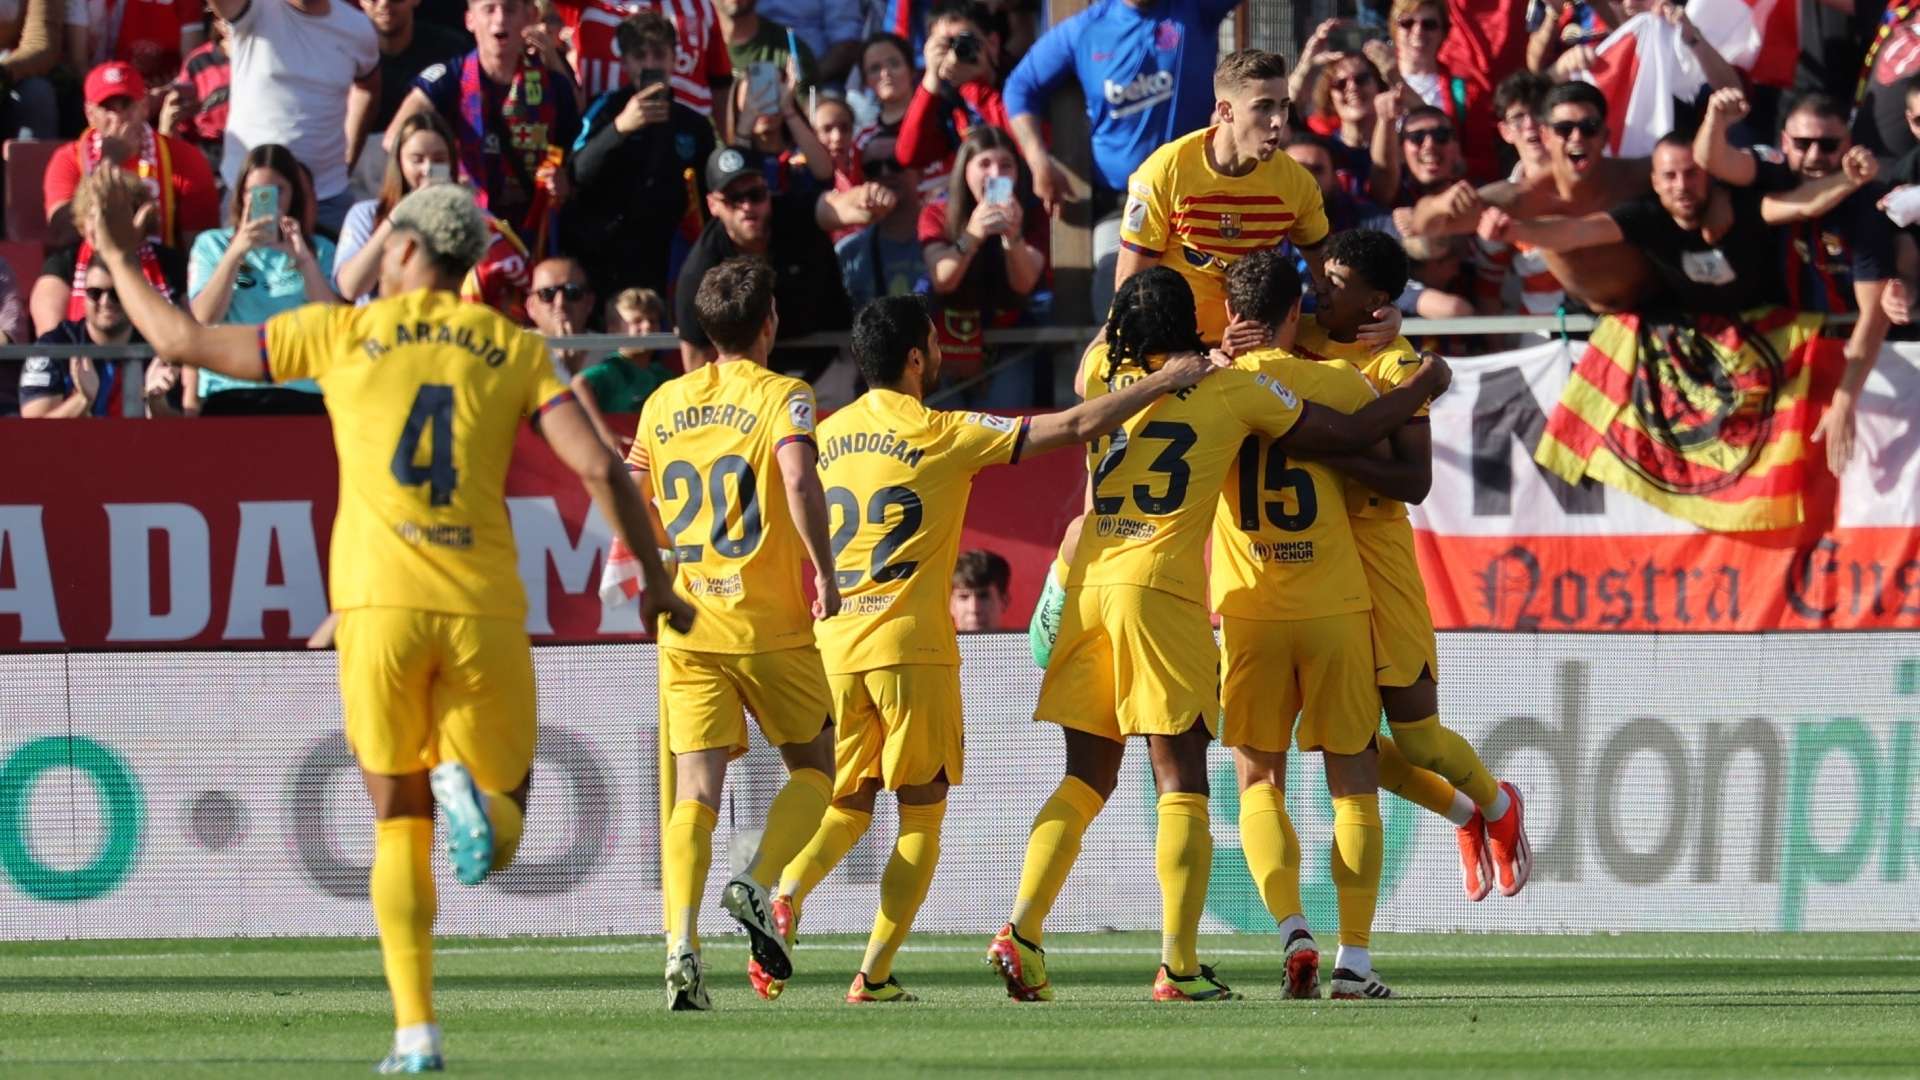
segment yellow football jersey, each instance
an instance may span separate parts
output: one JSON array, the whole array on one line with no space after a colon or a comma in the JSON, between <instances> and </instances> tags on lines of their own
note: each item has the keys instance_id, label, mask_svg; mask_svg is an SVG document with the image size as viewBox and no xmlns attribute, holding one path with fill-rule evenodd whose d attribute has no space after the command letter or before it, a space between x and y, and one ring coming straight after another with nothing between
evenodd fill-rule
<instances>
[{"instance_id":1,"label":"yellow football jersey","mask_svg":"<svg viewBox=\"0 0 1920 1080\"><path fill-rule=\"evenodd\" d=\"M814 440L815 399L810 385L743 359L705 366L667 382L646 399L628 461L648 473L652 493L677 559L677 587L699 611L693 630L684 635L662 625L662 644L693 651L747 655L813 644L813 622L803 583L804 548L789 510L776 451L789 442Z\"/></svg>"},{"instance_id":2,"label":"yellow football jersey","mask_svg":"<svg viewBox=\"0 0 1920 1080\"><path fill-rule=\"evenodd\" d=\"M359 307L313 304L273 317L259 331L264 358L272 380L315 379L326 397L339 464L339 502L330 544L332 608L390 607L523 620L526 606L503 489L519 426L524 419L571 397L541 338L517 327L493 309L460 301L450 292L419 290Z\"/></svg>"},{"instance_id":3,"label":"yellow football jersey","mask_svg":"<svg viewBox=\"0 0 1920 1080\"><path fill-rule=\"evenodd\" d=\"M912 396L876 388L820 423L820 468L829 506L838 583L844 600L839 616L816 624L816 636L828 674L846 674L897 665L958 665L960 660L948 601L973 476L987 466L1017 462L1027 429L1026 419L930 409Z\"/></svg>"},{"instance_id":4,"label":"yellow football jersey","mask_svg":"<svg viewBox=\"0 0 1920 1080\"><path fill-rule=\"evenodd\" d=\"M1273 439L1251 434L1243 440L1216 504L1210 581L1215 611L1223 615L1266 620L1296 620L1366 611L1371 606L1366 576L1354 543L1347 507L1347 483L1336 471L1316 462L1290 460ZM1303 399L1350 414L1377 397L1369 382L1345 362L1316 363L1273 348L1240 356L1236 366L1277 379Z\"/></svg>"},{"instance_id":5,"label":"yellow football jersey","mask_svg":"<svg viewBox=\"0 0 1920 1080\"><path fill-rule=\"evenodd\" d=\"M1066 585L1132 585L1160 590L1204 606L1206 601L1205 553L1215 501L1248 433L1283 436L1299 418L1301 401L1285 382L1265 373L1235 368L1216 373L1188 390L1163 396L1088 449L1094 507L1087 516ZM1115 372L1111 388L1104 377L1108 350L1103 343L1089 350L1082 363L1088 400L1123 387L1145 373L1131 364Z\"/></svg>"},{"instance_id":6,"label":"yellow football jersey","mask_svg":"<svg viewBox=\"0 0 1920 1080\"><path fill-rule=\"evenodd\" d=\"M1120 243L1179 271L1188 281L1195 296L1197 319L1203 339L1218 344L1227 324L1224 277L1228 267L1244 255L1288 241L1305 248L1323 241L1330 230L1322 195L1314 177L1288 155L1279 152L1241 177L1221 175L1209 161L1207 148L1213 127L1190 133L1160 147L1130 176Z\"/></svg>"},{"instance_id":7,"label":"yellow football jersey","mask_svg":"<svg viewBox=\"0 0 1920 1080\"><path fill-rule=\"evenodd\" d=\"M1357 367L1378 392L1388 391L1411 379L1421 364L1418 351L1402 336L1378 352L1360 342L1344 343L1334 341L1314 318L1304 316L1300 321L1294 352L1311 360L1341 360ZM1390 519L1407 517L1405 503L1376 493L1359 483L1347 484L1348 511L1355 517ZM1428 416L1428 406L1423 404L1415 414L1416 419Z\"/></svg>"}]
</instances>

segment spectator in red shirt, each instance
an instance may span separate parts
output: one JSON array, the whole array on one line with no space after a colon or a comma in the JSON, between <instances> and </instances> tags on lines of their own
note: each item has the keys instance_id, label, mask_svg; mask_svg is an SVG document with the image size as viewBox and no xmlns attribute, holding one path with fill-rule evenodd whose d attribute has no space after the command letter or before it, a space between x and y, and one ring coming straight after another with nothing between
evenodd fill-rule
<instances>
[{"instance_id":1,"label":"spectator in red shirt","mask_svg":"<svg viewBox=\"0 0 1920 1080\"><path fill-rule=\"evenodd\" d=\"M953 163L947 199L923 207L918 232L933 295L930 304L943 359L941 369L957 382L978 373L988 358L981 334L986 327L1012 326L1020 320L1047 271L1048 218L1033 198L1014 139L1001 128L982 126L968 132ZM1032 404L1034 371L1026 364L1008 364L985 384L972 387L960 400L971 408L1004 408ZM1007 185L1006 194L996 198L989 186Z\"/></svg>"},{"instance_id":2,"label":"spectator in red shirt","mask_svg":"<svg viewBox=\"0 0 1920 1080\"><path fill-rule=\"evenodd\" d=\"M158 129L166 134L190 141L206 155L211 168L217 171L224 140L232 64L226 51L230 35L229 25L217 17L212 20L214 37L189 53L182 64L180 75L163 101Z\"/></svg>"},{"instance_id":3,"label":"spectator in red shirt","mask_svg":"<svg viewBox=\"0 0 1920 1080\"><path fill-rule=\"evenodd\" d=\"M670 83L675 101L705 117L713 117L716 103L725 104L725 93L733 80L732 60L711 0L552 0L553 11L561 18L574 72L588 101L629 84L615 38L618 25L632 15L653 11L665 15L676 27L676 43Z\"/></svg>"},{"instance_id":4,"label":"spectator in red shirt","mask_svg":"<svg viewBox=\"0 0 1920 1080\"><path fill-rule=\"evenodd\" d=\"M51 247L72 244L78 238L68 209L76 186L104 160L115 162L141 179L155 200L144 224L149 235L175 250L186 246L199 231L220 225L219 196L208 159L189 142L158 132L146 120L146 85L141 75L130 65L116 60L95 68L86 78L84 88L85 112L89 126L75 141L57 151L49 161L43 179L44 206L49 226Z\"/></svg>"},{"instance_id":5,"label":"spectator in red shirt","mask_svg":"<svg viewBox=\"0 0 1920 1080\"><path fill-rule=\"evenodd\" d=\"M978 127L989 126L1011 134L1010 119L995 81L996 59L986 28L992 16L978 0L943 0L930 17L925 49L925 70L903 119L896 146L896 157L903 166L922 170L923 185L949 172L962 139Z\"/></svg>"},{"instance_id":6,"label":"spectator in red shirt","mask_svg":"<svg viewBox=\"0 0 1920 1080\"><path fill-rule=\"evenodd\" d=\"M175 80L185 56L207 41L201 0L68 0L66 33L68 58L75 67L93 67L114 60L128 63L141 74L147 86L161 89Z\"/></svg>"}]
</instances>

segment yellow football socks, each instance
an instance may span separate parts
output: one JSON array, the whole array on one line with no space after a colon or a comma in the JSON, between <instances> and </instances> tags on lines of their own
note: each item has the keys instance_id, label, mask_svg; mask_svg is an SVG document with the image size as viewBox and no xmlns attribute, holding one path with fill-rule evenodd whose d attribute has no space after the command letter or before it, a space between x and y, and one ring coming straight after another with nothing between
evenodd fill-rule
<instances>
[{"instance_id":1,"label":"yellow football socks","mask_svg":"<svg viewBox=\"0 0 1920 1080\"><path fill-rule=\"evenodd\" d=\"M1163 897L1163 942L1162 961L1174 976L1191 976L1198 973L1197 940L1209 880L1213 853L1207 796L1191 793L1169 793L1159 796L1156 847L1156 866Z\"/></svg>"},{"instance_id":2,"label":"yellow football socks","mask_svg":"<svg viewBox=\"0 0 1920 1080\"><path fill-rule=\"evenodd\" d=\"M1289 917L1303 914L1300 881L1301 855L1297 835L1284 808L1284 793L1272 784L1263 782L1252 785L1240 793L1239 826L1243 851L1254 883L1265 905L1277 923L1285 922Z\"/></svg>"},{"instance_id":3,"label":"yellow football socks","mask_svg":"<svg viewBox=\"0 0 1920 1080\"><path fill-rule=\"evenodd\" d=\"M1499 794L1497 783L1485 767L1472 745L1456 733L1440 724L1438 715L1411 722L1390 724L1390 729L1402 753L1412 764L1435 772L1449 781L1483 809L1493 806Z\"/></svg>"},{"instance_id":4,"label":"yellow football socks","mask_svg":"<svg viewBox=\"0 0 1920 1080\"><path fill-rule=\"evenodd\" d=\"M376 821L375 849L369 884L372 904L379 935L384 969L393 1001L396 1029L432 1022L432 927L436 912L437 898L430 863L434 825L430 818L404 817Z\"/></svg>"},{"instance_id":5,"label":"yellow football socks","mask_svg":"<svg viewBox=\"0 0 1920 1080\"><path fill-rule=\"evenodd\" d=\"M1104 805L1104 798L1077 777L1068 775L1037 814L1028 844L1012 920L1015 932L1025 941L1037 946L1042 942L1043 924L1080 853L1083 834Z\"/></svg>"},{"instance_id":6,"label":"yellow football socks","mask_svg":"<svg viewBox=\"0 0 1920 1080\"><path fill-rule=\"evenodd\" d=\"M831 805L825 813L811 841L783 870L775 895L792 897L796 917L804 900L819 883L845 856L870 827L872 813Z\"/></svg>"},{"instance_id":7,"label":"yellow football socks","mask_svg":"<svg viewBox=\"0 0 1920 1080\"><path fill-rule=\"evenodd\" d=\"M929 890L940 852L940 834L947 803L944 799L936 804L899 805L899 835L881 882L880 903L861 968L870 983L885 982L891 975L891 964Z\"/></svg>"},{"instance_id":8,"label":"yellow football socks","mask_svg":"<svg viewBox=\"0 0 1920 1080\"><path fill-rule=\"evenodd\" d=\"M1382 870L1384 835L1376 794L1333 797L1334 821L1331 872L1336 889L1339 918L1339 943L1343 946L1368 948Z\"/></svg>"},{"instance_id":9,"label":"yellow football socks","mask_svg":"<svg viewBox=\"0 0 1920 1080\"><path fill-rule=\"evenodd\" d=\"M698 950L697 912L705 887L711 860L712 836L717 820L717 811L695 800L681 800L674 805L663 841L663 894L665 901L664 921L668 942L673 945L682 941Z\"/></svg>"},{"instance_id":10,"label":"yellow football socks","mask_svg":"<svg viewBox=\"0 0 1920 1080\"><path fill-rule=\"evenodd\" d=\"M753 858L745 872L764 887L775 884L774 875L784 869L815 835L831 801L833 784L830 777L816 769L802 768L791 771L787 782L770 805L762 838Z\"/></svg>"},{"instance_id":11,"label":"yellow football socks","mask_svg":"<svg viewBox=\"0 0 1920 1080\"><path fill-rule=\"evenodd\" d=\"M494 832L494 851L491 869L496 872L508 868L516 854L523 834L524 812L514 800L503 793L486 792L486 814Z\"/></svg>"},{"instance_id":12,"label":"yellow football socks","mask_svg":"<svg viewBox=\"0 0 1920 1080\"><path fill-rule=\"evenodd\" d=\"M1404 755L1392 738L1378 737L1379 788L1443 817L1449 816L1456 790L1445 778L1430 770L1414 766Z\"/></svg>"}]
</instances>

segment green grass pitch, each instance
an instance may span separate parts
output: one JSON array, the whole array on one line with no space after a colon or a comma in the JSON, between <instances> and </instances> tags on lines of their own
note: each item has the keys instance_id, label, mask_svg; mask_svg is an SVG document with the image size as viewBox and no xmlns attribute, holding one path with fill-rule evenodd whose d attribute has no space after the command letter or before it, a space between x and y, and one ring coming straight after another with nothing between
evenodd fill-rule
<instances>
[{"instance_id":1,"label":"green grass pitch","mask_svg":"<svg viewBox=\"0 0 1920 1080\"><path fill-rule=\"evenodd\" d=\"M1050 937L1050 967L1061 999L1047 1006L1010 1003L981 960L987 936L916 936L895 969L920 1003L851 1007L840 1002L863 943L851 938L802 939L796 980L776 1004L755 1000L745 980L743 938L712 937L705 948L716 1011L710 1015L666 1014L660 980L663 953L657 939L452 939L439 943L437 997L451 1071L475 1076L668 1075L684 1078L805 1075L884 1078L935 1073L1203 1076L1898 1075L1920 1074L1920 941L1912 935L1378 935L1375 962L1407 999L1373 1004L1282 1001L1278 941L1270 936L1208 936L1201 952L1248 1001L1157 1006L1146 999L1157 953L1154 935L1117 933ZM376 950L370 940L0 943L0 1076L366 1076L391 1034Z\"/></svg>"}]
</instances>

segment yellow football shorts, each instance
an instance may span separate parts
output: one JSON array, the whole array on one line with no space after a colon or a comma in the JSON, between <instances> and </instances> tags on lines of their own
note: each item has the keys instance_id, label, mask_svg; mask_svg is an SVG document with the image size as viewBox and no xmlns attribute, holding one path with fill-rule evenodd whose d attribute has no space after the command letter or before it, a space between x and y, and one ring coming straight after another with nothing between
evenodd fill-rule
<instances>
[{"instance_id":1,"label":"yellow football shorts","mask_svg":"<svg viewBox=\"0 0 1920 1080\"><path fill-rule=\"evenodd\" d=\"M733 654L690 651L661 646L658 650L662 716L671 752L678 754L728 747L735 758L747 752L749 743L744 710L751 710L768 744L775 746L811 742L832 721L832 705L820 654L812 645L763 653Z\"/></svg>"},{"instance_id":2,"label":"yellow football shorts","mask_svg":"<svg viewBox=\"0 0 1920 1080\"><path fill-rule=\"evenodd\" d=\"M1117 741L1131 735L1182 735L1198 720L1217 731L1219 652L1205 608L1161 590L1130 585L1071 586L1067 591L1058 637L1042 686L1034 718Z\"/></svg>"},{"instance_id":3,"label":"yellow football shorts","mask_svg":"<svg viewBox=\"0 0 1920 1080\"><path fill-rule=\"evenodd\" d=\"M1224 723L1221 738L1224 745L1268 752L1284 752L1296 734L1301 751L1323 750L1338 754L1355 754L1365 749L1377 731L1382 707L1375 679L1371 623L1366 611L1308 619L1280 621L1222 617Z\"/></svg>"},{"instance_id":4,"label":"yellow football shorts","mask_svg":"<svg viewBox=\"0 0 1920 1080\"><path fill-rule=\"evenodd\" d=\"M343 611L335 637L346 734L360 765L375 774L402 775L430 769L445 760L466 764L480 788L497 792L515 790L528 775L537 741L535 684L528 637L518 621L396 608L369 607Z\"/></svg>"},{"instance_id":5,"label":"yellow football shorts","mask_svg":"<svg viewBox=\"0 0 1920 1080\"><path fill-rule=\"evenodd\" d=\"M862 672L828 675L837 727L835 755L836 799L852 795L868 780L879 779L887 791L932 782L944 774L949 785L961 783L964 752L961 692L957 665L896 665Z\"/></svg>"},{"instance_id":6,"label":"yellow football shorts","mask_svg":"<svg viewBox=\"0 0 1920 1080\"><path fill-rule=\"evenodd\" d=\"M1437 643L1422 578L1413 545L1412 529L1405 520L1354 519L1352 532L1361 558L1373 602L1372 620L1377 686L1392 688L1405 687L1425 679L1438 680Z\"/></svg>"}]
</instances>

